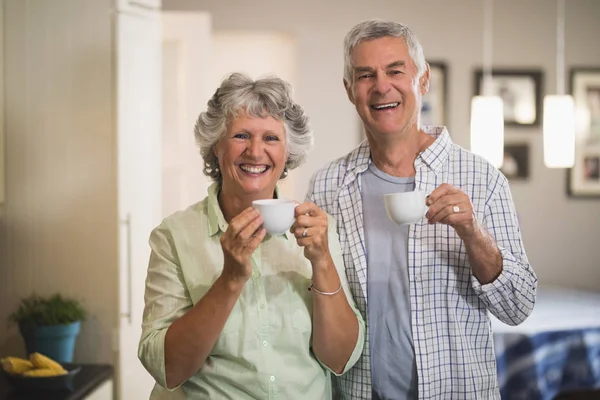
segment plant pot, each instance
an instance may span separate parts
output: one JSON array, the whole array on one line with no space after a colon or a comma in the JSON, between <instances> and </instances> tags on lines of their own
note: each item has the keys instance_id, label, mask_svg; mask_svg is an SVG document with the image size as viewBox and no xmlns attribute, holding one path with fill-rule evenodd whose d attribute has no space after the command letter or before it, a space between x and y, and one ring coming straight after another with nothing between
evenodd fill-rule
<instances>
[{"instance_id":1,"label":"plant pot","mask_svg":"<svg viewBox=\"0 0 600 400\"><path fill-rule=\"evenodd\" d=\"M26 349L28 355L34 352L38 352L60 363L73 361L73 357L76 339L80 329L80 321L69 324L63 325L35 326L29 325L19 325L20 331L25 343Z\"/></svg>"}]
</instances>

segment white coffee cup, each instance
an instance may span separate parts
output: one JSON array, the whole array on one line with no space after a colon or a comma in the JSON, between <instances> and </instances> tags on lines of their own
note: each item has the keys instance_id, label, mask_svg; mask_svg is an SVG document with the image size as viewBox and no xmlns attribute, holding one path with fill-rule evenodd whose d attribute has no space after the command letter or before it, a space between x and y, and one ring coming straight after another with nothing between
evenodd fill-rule
<instances>
[{"instance_id":1,"label":"white coffee cup","mask_svg":"<svg viewBox=\"0 0 600 400\"><path fill-rule=\"evenodd\" d=\"M427 192L419 190L414 190L416 191L387 194L384 195L384 201L387 214L390 219L400 225L419 222L425 215L428 209L426 202Z\"/></svg>"},{"instance_id":2,"label":"white coffee cup","mask_svg":"<svg viewBox=\"0 0 600 400\"><path fill-rule=\"evenodd\" d=\"M252 202L253 207L258 210L263 219L263 226L269 235L282 235L290 228L294 221L294 210L297 205L297 203L292 200L284 199L265 199L261 200L256 200Z\"/></svg>"}]
</instances>

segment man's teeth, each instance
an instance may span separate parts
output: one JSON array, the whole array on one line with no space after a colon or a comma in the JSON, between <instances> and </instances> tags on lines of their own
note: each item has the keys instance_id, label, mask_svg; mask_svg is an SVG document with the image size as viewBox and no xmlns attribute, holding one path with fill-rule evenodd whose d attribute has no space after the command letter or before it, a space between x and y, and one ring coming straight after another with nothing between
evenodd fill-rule
<instances>
[{"instance_id":1,"label":"man's teeth","mask_svg":"<svg viewBox=\"0 0 600 400\"><path fill-rule=\"evenodd\" d=\"M398 106L400 104L397 102L393 102L395 103L390 103L378 105L373 105L372 107L375 109L379 110L389 108L394 108Z\"/></svg>"},{"instance_id":2,"label":"man's teeth","mask_svg":"<svg viewBox=\"0 0 600 400\"><path fill-rule=\"evenodd\" d=\"M240 165L240 167L243 171L257 174L266 171L267 167L265 166L254 166Z\"/></svg>"}]
</instances>

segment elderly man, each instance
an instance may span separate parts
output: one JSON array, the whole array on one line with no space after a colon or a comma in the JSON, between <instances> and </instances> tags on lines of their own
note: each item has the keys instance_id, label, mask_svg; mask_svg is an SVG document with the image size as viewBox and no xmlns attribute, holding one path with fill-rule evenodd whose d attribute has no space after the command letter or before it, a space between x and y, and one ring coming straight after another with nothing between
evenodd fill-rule
<instances>
[{"instance_id":1,"label":"elderly man","mask_svg":"<svg viewBox=\"0 0 600 400\"><path fill-rule=\"evenodd\" d=\"M429 70L421 46L412 31L399 23L371 20L357 24L347 35L344 44L345 59L344 86L364 125L367 140L349 154L327 165L313 176L307 197L336 218L349 283L358 307L368 322L367 341L363 355L354 368L335 382L338 395L346 399L500 399L488 311L507 324L516 325L525 320L533 309L536 295L537 279L526 257L517 217L506 178L484 159L454 144L445 126L420 126L421 99L428 92ZM430 192L426 200L429 208L424 220L408 225L396 225L386 217L383 194L416 190Z\"/></svg>"}]
</instances>

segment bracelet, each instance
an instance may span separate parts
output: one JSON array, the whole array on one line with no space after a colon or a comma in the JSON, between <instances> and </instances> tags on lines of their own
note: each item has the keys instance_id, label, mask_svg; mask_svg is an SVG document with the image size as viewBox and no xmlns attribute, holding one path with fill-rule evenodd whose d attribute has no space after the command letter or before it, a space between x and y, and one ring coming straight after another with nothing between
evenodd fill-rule
<instances>
[{"instance_id":1,"label":"bracelet","mask_svg":"<svg viewBox=\"0 0 600 400\"><path fill-rule=\"evenodd\" d=\"M313 291L318 294L327 296L331 296L337 294L342 289L342 285L340 282L340 285L338 289L332 292L324 292L317 289L311 281L311 285L308 287L308 291Z\"/></svg>"}]
</instances>

